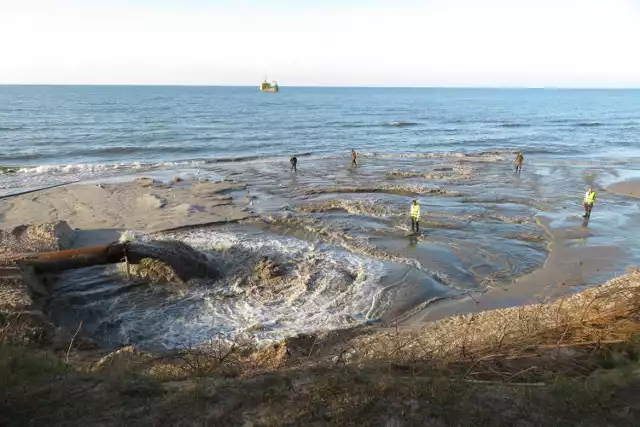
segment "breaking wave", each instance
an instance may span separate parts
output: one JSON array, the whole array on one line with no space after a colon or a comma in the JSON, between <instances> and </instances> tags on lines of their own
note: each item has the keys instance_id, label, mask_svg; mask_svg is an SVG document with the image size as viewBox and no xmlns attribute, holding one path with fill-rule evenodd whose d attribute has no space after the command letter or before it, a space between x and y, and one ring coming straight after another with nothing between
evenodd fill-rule
<instances>
[{"instance_id":1,"label":"breaking wave","mask_svg":"<svg viewBox=\"0 0 640 427\"><path fill-rule=\"evenodd\" d=\"M46 173L86 171L99 171L119 169L133 169L180 166L194 166L208 164L254 162L277 162L288 161L289 156L246 156L222 158L201 158L162 162L149 162L137 161L129 163L88 163L66 164L49 164L16 166L18 173ZM390 158L421 158L430 159L437 158L448 159L446 158L469 160L482 162L503 160L503 155L507 154L511 155L515 150L504 150L502 151L471 152L467 153L453 152L393 153L361 152L358 154L363 157ZM338 159L344 158L344 155L335 155L314 156L314 152L291 153L299 157L313 157L319 160ZM115 153L121 150L139 151L152 150L147 148L127 147L107 147L100 149L104 153ZM24 159L40 158L39 153L23 154ZM537 149L536 153L545 153L545 151ZM10 158L17 158L13 154ZM163 146L156 148L162 150ZM171 147L163 147L168 149Z\"/></svg>"},{"instance_id":2,"label":"breaking wave","mask_svg":"<svg viewBox=\"0 0 640 427\"><path fill-rule=\"evenodd\" d=\"M128 164L79 164L57 165L43 165L30 167L30 166L21 167L18 171L20 173L33 174L56 173L70 173L97 172L114 171L131 169L136 170L150 169L155 167L188 166L194 166L204 163L201 161L181 161L177 162L151 163L144 163L136 162Z\"/></svg>"},{"instance_id":3,"label":"breaking wave","mask_svg":"<svg viewBox=\"0 0 640 427\"><path fill-rule=\"evenodd\" d=\"M106 163L84 164L42 165L32 166L22 166L16 168L18 173L61 173L84 172L98 172L112 170L119 170L132 169L136 170L166 167L181 167L196 166L208 164L225 163L236 163L258 161L288 161L288 157L250 156L242 156L244 157L205 159L198 159L161 162ZM112 147L103 149L105 153L110 152L115 152L121 148ZM304 153L294 154L298 157L309 157L314 153L308 152ZM132 152L138 150L136 147L130 147Z\"/></svg>"}]
</instances>

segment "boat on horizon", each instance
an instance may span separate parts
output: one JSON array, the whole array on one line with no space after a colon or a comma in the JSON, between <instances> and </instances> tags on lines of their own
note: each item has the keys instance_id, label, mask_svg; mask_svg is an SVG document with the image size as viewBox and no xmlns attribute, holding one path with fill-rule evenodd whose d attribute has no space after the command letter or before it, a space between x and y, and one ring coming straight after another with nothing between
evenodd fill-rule
<instances>
[{"instance_id":1,"label":"boat on horizon","mask_svg":"<svg viewBox=\"0 0 640 427\"><path fill-rule=\"evenodd\" d=\"M276 81L270 82L269 82L265 79L260 85L260 91L263 92L275 93L279 91L279 87Z\"/></svg>"}]
</instances>

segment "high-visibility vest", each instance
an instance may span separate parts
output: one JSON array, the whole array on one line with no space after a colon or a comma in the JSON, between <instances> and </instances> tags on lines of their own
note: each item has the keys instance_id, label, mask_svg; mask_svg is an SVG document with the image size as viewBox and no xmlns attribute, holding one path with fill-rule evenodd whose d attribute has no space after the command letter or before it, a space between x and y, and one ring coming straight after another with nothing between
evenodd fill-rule
<instances>
[{"instance_id":1,"label":"high-visibility vest","mask_svg":"<svg viewBox=\"0 0 640 427\"><path fill-rule=\"evenodd\" d=\"M592 192L587 192L585 196L584 201L583 203L592 204L593 204L595 200L596 194L594 191L590 191Z\"/></svg>"},{"instance_id":2,"label":"high-visibility vest","mask_svg":"<svg viewBox=\"0 0 640 427\"><path fill-rule=\"evenodd\" d=\"M412 218L418 219L420 215L420 206L416 204L417 205L411 205L411 209L410 214Z\"/></svg>"}]
</instances>

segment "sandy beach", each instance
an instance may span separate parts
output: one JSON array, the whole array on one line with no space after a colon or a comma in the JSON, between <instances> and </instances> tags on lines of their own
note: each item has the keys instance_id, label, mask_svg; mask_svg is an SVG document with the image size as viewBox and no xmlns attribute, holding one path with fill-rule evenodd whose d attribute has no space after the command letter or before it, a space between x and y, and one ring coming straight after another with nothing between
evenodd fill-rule
<instances>
[{"instance_id":1,"label":"sandy beach","mask_svg":"<svg viewBox=\"0 0 640 427\"><path fill-rule=\"evenodd\" d=\"M20 195L0 200L0 221L5 228L13 227L23 224L38 224L48 222L65 220L75 228L88 229L127 229L148 232L172 230L183 227L201 226L242 220L249 216L249 201L242 196L246 184L231 182L186 181L174 182L159 182L149 178L141 178L133 181L111 184L77 184ZM235 193L235 198L229 194Z\"/></svg>"}]
</instances>

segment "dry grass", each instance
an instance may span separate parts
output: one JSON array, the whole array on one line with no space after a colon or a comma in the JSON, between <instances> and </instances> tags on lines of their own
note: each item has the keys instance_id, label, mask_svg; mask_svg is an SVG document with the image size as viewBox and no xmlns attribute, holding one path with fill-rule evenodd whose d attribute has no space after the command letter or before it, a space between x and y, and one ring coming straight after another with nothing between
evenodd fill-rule
<instances>
[{"instance_id":1,"label":"dry grass","mask_svg":"<svg viewBox=\"0 0 640 427\"><path fill-rule=\"evenodd\" d=\"M288 425L375 426L381 425L472 426L635 426L640 416L640 363L640 272L632 271L626 276L617 278L600 287L554 301L541 301L535 305L450 318L418 328L388 327L338 331L322 336L302 335L273 346L256 349L251 340L240 339L230 342L219 336L203 347L155 356L129 347L99 358L77 352L68 364L47 352L0 344L0 425L67 426L179 425L184 426ZM7 325L0 332L0 342L6 334Z\"/></svg>"},{"instance_id":2,"label":"dry grass","mask_svg":"<svg viewBox=\"0 0 640 427\"><path fill-rule=\"evenodd\" d=\"M604 285L553 301L543 301L533 305L470 314L441 320L419 328L388 328L382 333L366 335L345 343L335 361L342 363L384 363L406 366L428 366L464 374L463 379L473 380L507 382L547 383L562 375L587 375L600 367L602 362L614 348L617 352L636 345L632 339L640 330L640 271L631 271L628 275L613 280ZM630 350L624 350L633 358L637 356Z\"/></svg>"}]
</instances>

